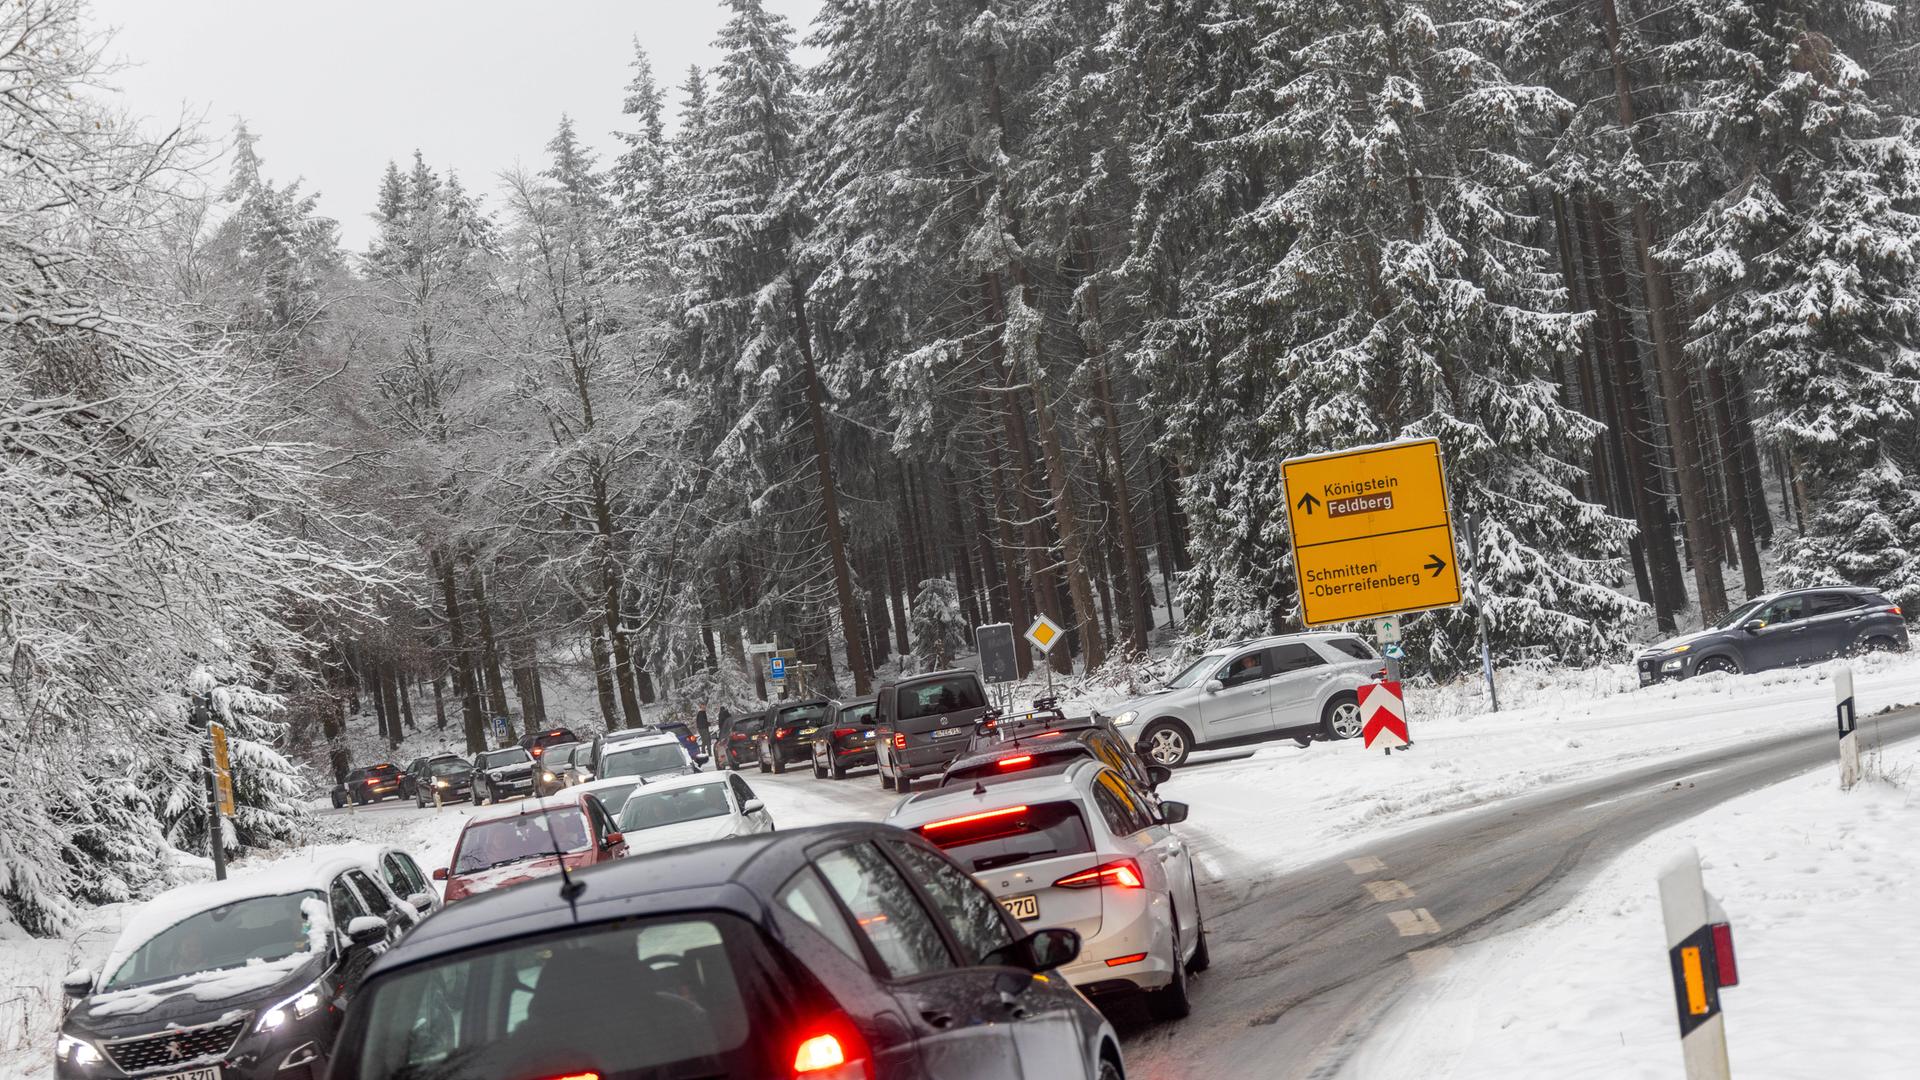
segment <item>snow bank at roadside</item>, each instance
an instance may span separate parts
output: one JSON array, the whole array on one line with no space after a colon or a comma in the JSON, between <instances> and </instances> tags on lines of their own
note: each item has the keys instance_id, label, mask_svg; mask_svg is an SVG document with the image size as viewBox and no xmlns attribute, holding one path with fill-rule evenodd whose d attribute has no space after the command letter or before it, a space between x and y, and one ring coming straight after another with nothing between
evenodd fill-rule
<instances>
[{"instance_id":1,"label":"snow bank at roadside","mask_svg":"<svg viewBox=\"0 0 1920 1080\"><path fill-rule=\"evenodd\" d=\"M1411 996L1355 1058L1347 1074L1356 1077L1496 1080L1541 1076L1626 1080L1678 1077L1682 1072L1656 880L1660 868L1687 844L1701 852L1707 888L1720 898L1734 927L1741 983L1723 994L1732 1072L1744 1080L1823 1080L1827 1078L1912 1076L1920 1059L1920 982L1920 940L1908 930L1920 885L1920 744L1908 742L1883 750L1882 765L1894 781L1865 783L1848 794L1838 790L1837 769L1823 769L1731 801L1638 844L1605 870L1567 907L1528 928L1455 950L1451 963Z\"/></svg>"}]
</instances>

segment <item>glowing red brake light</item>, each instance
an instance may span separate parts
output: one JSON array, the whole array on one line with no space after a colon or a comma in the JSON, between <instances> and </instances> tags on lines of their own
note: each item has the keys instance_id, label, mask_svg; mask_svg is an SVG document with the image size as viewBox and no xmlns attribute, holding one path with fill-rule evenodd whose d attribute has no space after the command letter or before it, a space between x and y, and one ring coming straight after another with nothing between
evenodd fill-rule
<instances>
[{"instance_id":1,"label":"glowing red brake light","mask_svg":"<svg viewBox=\"0 0 1920 1080\"><path fill-rule=\"evenodd\" d=\"M979 812L952 818L935 821L919 826L922 832L951 827L974 822L993 819L1027 813L1029 808L1023 805Z\"/></svg>"},{"instance_id":2,"label":"glowing red brake light","mask_svg":"<svg viewBox=\"0 0 1920 1080\"><path fill-rule=\"evenodd\" d=\"M906 734L897 732L893 735L892 744L895 749L904 749L906 746Z\"/></svg>"},{"instance_id":3,"label":"glowing red brake light","mask_svg":"<svg viewBox=\"0 0 1920 1080\"><path fill-rule=\"evenodd\" d=\"M1137 862L1131 859L1121 859L1101 865L1092 869L1063 877L1053 883L1055 887L1070 888L1090 888L1104 886L1134 889L1145 888Z\"/></svg>"},{"instance_id":4,"label":"glowing red brake light","mask_svg":"<svg viewBox=\"0 0 1920 1080\"><path fill-rule=\"evenodd\" d=\"M873 1073L865 1040L846 1018L836 1018L825 1025L803 1029L816 1032L802 1038L796 1048L792 1068L794 1077L805 1077L811 1080L872 1080Z\"/></svg>"},{"instance_id":5,"label":"glowing red brake light","mask_svg":"<svg viewBox=\"0 0 1920 1080\"><path fill-rule=\"evenodd\" d=\"M807 1039L800 1044L795 1057L794 1068L796 1073L818 1072L827 1068L836 1067L846 1063L844 1051L837 1038L830 1034L822 1034Z\"/></svg>"},{"instance_id":6,"label":"glowing red brake light","mask_svg":"<svg viewBox=\"0 0 1920 1080\"><path fill-rule=\"evenodd\" d=\"M996 763L1000 769L1012 769L1030 764L1033 759L1031 755L1021 755L1001 759Z\"/></svg>"},{"instance_id":7,"label":"glowing red brake light","mask_svg":"<svg viewBox=\"0 0 1920 1080\"><path fill-rule=\"evenodd\" d=\"M544 749L540 747L535 747L531 749L530 753L533 758L537 759L543 756Z\"/></svg>"},{"instance_id":8,"label":"glowing red brake light","mask_svg":"<svg viewBox=\"0 0 1920 1080\"><path fill-rule=\"evenodd\" d=\"M784 739L789 735L792 729L785 727L775 728L774 735L775 739Z\"/></svg>"},{"instance_id":9,"label":"glowing red brake light","mask_svg":"<svg viewBox=\"0 0 1920 1080\"><path fill-rule=\"evenodd\" d=\"M834 737L846 737L856 734L857 729L851 728L834 728L833 733Z\"/></svg>"},{"instance_id":10,"label":"glowing red brake light","mask_svg":"<svg viewBox=\"0 0 1920 1080\"><path fill-rule=\"evenodd\" d=\"M735 733L730 736L731 741L745 741L748 737L742 733Z\"/></svg>"},{"instance_id":11,"label":"glowing red brake light","mask_svg":"<svg viewBox=\"0 0 1920 1080\"><path fill-rule=\"evenodd\" d=\"M567 1074L550 1078L550 1080L601 1080L600 1076L597 1072L589 1071L584 1072Z\"/></svg>"}]
</instances>

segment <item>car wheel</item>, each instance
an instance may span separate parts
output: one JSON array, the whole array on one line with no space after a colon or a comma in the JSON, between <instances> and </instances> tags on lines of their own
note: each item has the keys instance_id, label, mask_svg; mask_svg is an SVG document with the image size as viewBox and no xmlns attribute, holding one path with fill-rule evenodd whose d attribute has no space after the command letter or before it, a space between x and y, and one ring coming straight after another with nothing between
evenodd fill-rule
<instances>
[{"instance_id":1,"label":"car wheel","mask_svg":"<svg viewBox=\"0 0 1920 1080\"><path fill-rule=\"evenodd\" d=\"M881 786L884 790L894 790L896 786L895 780L886 773L883 768L879 773L879 778Z\"/></svg>"},{"instance_id":2,"label":"car wheel","mask_svg":"<svg viewBox=\"0 0 1920 1080\"><path fill-rule=\"evenodd\" d=\"M1697 669L1697 674L1719 673L1732 674L1740 674L1740 667L1728 656L1712 656L1701 661Z\"/></svg>"},{"instance_id":3,"label":"car wheel","mask_svg":"<svg viewBox=\"0 0 1920 1080\"><path fill-rule=\"evenodd\" d=\"M1152 762L1172 768L1185 763L1191 751L1191 739L1186 729L1178 723L1170 720L1161 720L1150 725L1142 735L1140 746L1142 750Z\"/></svg>"},{"instance_id":4,"label":"car wheel","mask_svg":"<svg viewBox=\"0 0 1920 1080\"><path fill-rule=\"evenodd\" d=\"M1330 700L1323 710L1322 733L1329 741L1349 739L1359 736L1365 728L1356 696L1353 692L1343 692Z\"/></svg>"},{"instance_id":5,"label":"car wheel","mask_svg":"<svg viewBox=\"0 0 1920 1080\"><path fill-rule=\"evenodd\" d=\"M1190 974L1198 974L1206 971L1210 966L1210 953L1203 914L1196 917L1196 932L1198 936L1198 943L1192 956L1185 966ZM1196 912L1200 911L1196 884L1195 903Z\"/></svg>"},{"instance_id":6,"label":"car wheel","mask_svg":"<svg viewBox=\"0 0 1920 1080\"><path fill-rule=\"evenodd\" d=\"M1123 1075L1115 1061L1110 1057L1103 1056L1101 1059L1098 1080L1123 1080Z\"/></svg>"},{"instance_id":7,"label":"car wheel","mask_svg":"<svg viewBox=\"0 0 1920 1080\"><path fill-rule=\"evenodd\" d=\"M830 761L827 771L828 777L836 781L845 779L847 772L843 762L834 756Z\"/></svg>"},{"instance_id":8,"label":"car wheel","mask_svg":"<svg viewBox=\"0 0 1920 1080\"><path fill-rule=\"evenodd\" d=\"M786 770L786 762L782 751L777 747L769 747L769 755L771 759L769 771L774 774L783 774Z\"/></svg>"},{"instance_id":9,"label":"car wheel","mask_svg":"<svg viewBox=\"0 0 1920 1080\"><path fill-rule=\"evenodd\" d=\"M901 776L896 779L895 788L898 793L903 794L909 794L912 790L913 780L906 776Z\"/></svg>"},{"instance_id":10,"label":"car wheel","mask_svg":"<svg viewBox=\"0 0 1920 1080\"><path fill-rule=\"evenodd\" d=\"M339 809L344 807L344 799L340 792L330 792L330 800L333 808Z\"/></svg>"},{"instance_id":11,"label":"car wheel","mask_svg":"<svg viewBox=\"0 0 1920 1080\"><path fill-rule=\"evenodd\" d=\"M1173 979L1165 988L1148 992L1146 996L1146 1005L1151 1016L1158 1021L1173 1021L1183 1019L1191 1013L1191 1002L1189 997L1187 967L1179 961L1182 952L1178 938L1177 911L1174 916L1175 936Z\"/></svg>"},{"instance_id":12,"label":"car wheel","mask_svg":"<svg viewBox=\"0 0 1920 1080\"><path fill-rule=\"evenodd\" d=\"M1863 651L1869 653L1883 652L1892 653L1901 651L1901 647L1895 639L1885 636L1876 636L1869 639L1863 643Z\"/></svg>"}]
</instances>

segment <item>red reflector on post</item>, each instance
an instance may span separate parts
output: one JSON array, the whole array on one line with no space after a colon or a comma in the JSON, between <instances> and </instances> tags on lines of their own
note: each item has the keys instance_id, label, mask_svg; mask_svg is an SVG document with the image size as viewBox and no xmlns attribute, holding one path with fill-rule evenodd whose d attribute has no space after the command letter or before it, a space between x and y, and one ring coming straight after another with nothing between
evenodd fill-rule
<instances>
[{"instance_id":1,"label":"red reflector on post","mask_svg":"<svg viewBox=\"0 0 1920 1080\"><path fill-rule=\"evenodd\" d=\"M1730 924L1724 923L1714 923L1710 927L1717 968L1717 986L1722 987L1738 986L1738 972Z\"/></svg>"},{"instance_id":2,"label":"red reflector on post","mask_svg":"<svg viewBox=\"0 0 1920 1080\"><path fill-rule=\"evenodd\" d=\"M1008 769L1030 764L1033 760L1031 755L1020 755L999 760L997 764L1001 769Z\"/></svg>"}]
</instances>

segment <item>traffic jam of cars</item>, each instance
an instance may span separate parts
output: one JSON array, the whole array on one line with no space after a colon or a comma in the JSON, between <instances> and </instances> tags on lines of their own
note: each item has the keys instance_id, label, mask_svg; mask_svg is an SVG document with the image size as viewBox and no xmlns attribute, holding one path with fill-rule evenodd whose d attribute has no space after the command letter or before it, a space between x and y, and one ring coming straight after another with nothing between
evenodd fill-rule
<instances>
[{"instance_id":1,"label":"traffic jam of cars","mask_svg":"<svg viewBox=\"0 0 1920 1080\"><path fill-rule=\"evenodd\" d=\"M533 1080L633 1077L1123 1077L1125 1064L1112 1016L1173 1023L1190 1014L1192 980L1210 967L1205 900L1184 826L1191 809L1160 790L1198 752L1267 740L1338 741L1359 736L1358 690L1385 673L1371 643L1350 633L1304 632L1244 641L1203 653L1152 693L1079 717L1045 697L1023 710L993 706L980 673L962 668L904 676L853 702L803 696L693 731L684 723L580 735L555 726L468 759L447 752L349 770L330 798L349 810L395 797L421 808L468 800L473 808L445 857L424 860L393 846L312 849L226 881L176 887L136 910L99 969L72 972L54 1063L61 1080L288 1080L418 1078ZM1637 664L1643 682L1804 663L1855 649L1908 647L1898 608L1867 590L1826 588L1763 597L1708 631L1653 648ZM830 785L868 774L895 799L883 820L780 830L745 773L785 774L803 764Z\"/></svg>"}]
</instances>

